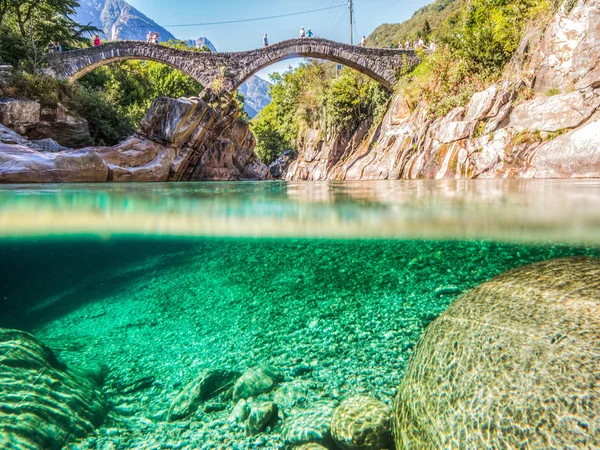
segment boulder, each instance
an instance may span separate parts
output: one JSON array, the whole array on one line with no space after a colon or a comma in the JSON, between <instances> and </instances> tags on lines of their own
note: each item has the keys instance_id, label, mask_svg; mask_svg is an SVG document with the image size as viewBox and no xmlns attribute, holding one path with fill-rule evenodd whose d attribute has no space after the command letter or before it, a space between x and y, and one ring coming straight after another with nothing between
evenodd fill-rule
<instances>
[{"instance_id":1,"label":"boulder","mask_svg":"<svg viewBox=\"0 0 600 450\"><path fill-rule=\"evenodd\" d=\"M203 116L209 108L205 103L197 99L190 99L184 98L174 99L165 97L155 99L140 124L140 134L154 140L179 146L185 144L196 130Z\"/></svg>"},{"instance_id":2,"label":"boulder","mask_svg":"<svg viewBox=\"0 0 600 450\"><path fill-rule=\"evenodd\" d=\"M396 448L440 449L446 448L521 448L525 445L529 449L570 448L600 448L600 372L598 368L600 357L600 259L578 257L546 261L507 272L463 295L441 316L428 327L409 364L396 396L393 423Z\"/></svg>"},{"instance_id":3,"label":"boulder","mask_svg":"<svg viewBox=\"0 0 600 450\"><path fill-rule=\"evenodd\" d=\"M0 123L5 126L10 128L23 135L31 128L36 126L40 119L40 115L41 107L39 103L34 101L9 98L0 98Z\"/></svg>"},{"instance_id":4,"label":"boulder","mask_svg":"<svg viewBox=\"0 0 600 450\"><path fill-rule=\"evenodd\" d=\"M331 424L334 408L328 404L321 405L314 405L311 409L299 412L285 422L281 435L286 444L292 445L296 445L308 443L315 443L327 445L331 442Z\"/></svg>"},{"instance_id":5,"label":"boulder","mask_svg":"<svg viewBox=\"0 0 600 450\"><path fill-rule=\"evenodd\" d=\"M68 150L72 150L59 144L51 138L39 139L41 140L32 141L32 144L37 148L42 151L52 152L56 152Z\"/></svg>"},{"instance_id":6,"label":"boulder","mask_svg":"<svg viewBox=\"0 0 600 450\"><path fill-rule=\"evenodd\" d=\"M65 151L54 153L40 152L24 146L0 144L0 183L40 183L63 182L105 182L108 177L109 170L107 165L96 151L89 149L74 151Z\"/></svg>"},{"instance_id":7,"label":"boulder","mask_svg":"<svg viewBox=\"0 0 600 450\"><path fill-rule=\"evenodd\" d=\"M600 105L600 90L589 89L548 97L542 97L522 103L514 108L510 116L509 128L516 132L554 132L564 129L576 128L592 116Z\"/></svg>"},{"instance_id":8,"label":"boulder","mask_svg":"<svg viewBox=\"0 0 600 450\"><path fill-rule=\"evenodd\" d=\"M391 408L379 400L372 397L359 395L344 400L334 411L331 424L331 434L337 445L344 449L351 450L379 450L388 448L391 444Z\"/></svg>"},{"instance_id":9,"label":"boulder","mask_svg":"<svg viewBox=\"0 0 600 450\"><path fill-rule=\"evenodd\" d=\"M240 424L246 421L250 412L250 407L245 399L240 399L229 416L227 421L231 424Z\"/></svg>"},{"instance_id":10,"label":"boulder","mask_svg":"<svg viewBox=\"0 0 600 450\"><path fill-rule=\"evenodd\" d=\"M281 372L276 368L269 366L248 369L236 382L233 391L233 399L237 400L242 398L247 399L251 397L255 397L263 393L271 391L283 378Z\"/></svg>"},{"instance_id":11,"label":"boulder","mask_svg":"<svg viewBox=\"0 0 600 450\"><path fill-rule=\"evenodd\" d=\"M81 148L92 143L92 139L89 130L89 123L84 119L76 116L60 103L56 108L45 108L41 111L40 120L35 127L27 132L28 138L33 140L48 139L53 139L61 145L70 148Z\"/></svg>"},{"instance_id":12,"label":"boulder","mask_svg":"<svg viewBox=\"0 0 600 450\"><path fill-rule=\"evenodd\" d=\"M535 178L600 178L600 119L571 132L558 137L538 147L530 160L526 175Z\"/></svg>"},{"instance_id":13,"label":"boulder","mask_svg":"<svg viewBox=\"0 0 600 450\"><path fill-rule=\"evenodd\" d=\"M305 444L298 447L295 447L294 450L327 450L327 448L322 446L322 445L311 443L307 444Z\"/></svg>"},{"instance_id":14,"label":"boulder","mask_svg":"<svg viewBox=\"0 0 600 450\"><path fill-rule=\"evenodd\" d=\"M234 380L239 374L226 370L205 370L198 378L188 383L181 393L173 400L168 413L168 419L171 421L183 419L195 413L201 403L211 398L231 386Z\"/></svg>"},{"instance_id":15,"label":"boulder","mask_svg":"<svg viewBox=\"0 0 600 450\"><path fill-rule=\"evenodd\" d=\"M91 380L71 370L59 361L50 349L28 333L14 330L0 329L0 409L0 449L58 449L93 432L104 420L108 411L108 406L98 386Z\"/></svg>"},{"instance_id":16,"label":"boulder","mask_svg":"<svg viewBox=\"0 0 600 450\"><path fill-rule=\"evenodd\" d=\"M272 420L276 419L277 415L277 406L271 402L261 402L256 401L249 403L250 409L246 425L246 430L248 434L256 434L264 431Z\"/></svg>"}]
</instances>

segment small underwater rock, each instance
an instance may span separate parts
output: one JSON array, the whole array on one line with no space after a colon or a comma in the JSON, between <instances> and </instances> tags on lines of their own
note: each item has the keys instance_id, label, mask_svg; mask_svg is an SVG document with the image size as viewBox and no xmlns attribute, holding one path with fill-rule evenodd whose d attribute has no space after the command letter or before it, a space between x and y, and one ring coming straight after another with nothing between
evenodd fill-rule
<instances>
[{"instance_id":1,"label":"small underwater rock","mask_svg":"<svg viewBox=\"0 0 600 450\"><path fill-rule=\"evenodd\" d=\"M331 440L331 424L334 408L328 404L323 404L312 409L301 412L290 419L284 426L282 433L282 438L286 444L297 445L311 443L328 444Z\"/></svg>"},{"instance_id":2,"label":"small underwater rock","mask_svg":"<svg viewBox=\"0 0 600 450\"><path fill-rule=\"evenodd\" d=\"M379 450L389 448L391 441L391 407L373 397L359 395L344 400L334 411L331 424L331 430L332 436L338 445L344 449L351 450Z\"/></svg>"},{"instance_id":3,"label":"small underwater rock","mask_svg":"<svg viewBox=\"0 0 600 450\"><path fill-rule=\"evenodd\" d=\"M310 444L305 444L298 447L295 447L294 450L327 450L327 448L322 446L318 444L312 443L308 443Z\"/></svg>"},{"instance_id":4,"label":"small underwater rock","mask_svg":"<svg viewBox=\"0 0 600 450\"><path fill-rule=\"evenodd\" d=\"M179 420L188 416L196 412L200 404L227 388L239 374L226 370L206 370L201 376L189 383L177 397L173 401L170 408L168 417L169 421Z\"/></svg>"},{"instance_id":5,"label":"small underwater rock","mask_svg":"<svg viewBox=\"0 0 600 450\"><path fill-rule=\"evenodd\" d=\"M233 392L233 399L237 400L241 398L247 399L251 397L255 397L263 393L271 391L283 378L281 372L276 368L269 366L262 367L254 368L249 369L239 378L235 384Z\"/></svg>"},{"instance_id":6,"label":"small underwater rock","mask_svg":"<svg viewBox=\"0 0 600 450\"><path fill-rule=\"evenodd\" d=\"M273 395L273 400L278 406L286 411L298 404L306 402L308 396L314 384L308 381L301 380L298 380L280 385Z\"/></svg>"},{"instance_id":7,"label":"small underwater rock","mask_svg":"<svg viewBox=\"0 0 600 450\"><path fill-rule=\"evenodd\" d=\"M0 406L0 448L30 449L45 448L61 448L71 441L93 432L104 420L108 411L108 405L94 381L68 369L57 359L51 350L28 333L14 330L0 329Z\"/></svg>"},{"instance_id":8,"label":"small underwater rock","mask_svg":"<svg viewBox=\"0 0 600 450\"><path fill-rule=\"evenodd\" d=\"M247 421L247 432L250 434L254 434L264 431L271 420L277 416L277 406L271 402L252 402L250 405L250 412Z\"/></svg>"},{"instance_id":9,"label":"small underwater rock","mask_svg":"<svg viewBox=\"0 0 600 450\"><path fill-rule=\"evenodd\" d=\"M250 407L245 399L240 399L229 416L227 421L232 424L239 424L243 422L247 419L250 412Z\"/></svg>"}]
</instances>

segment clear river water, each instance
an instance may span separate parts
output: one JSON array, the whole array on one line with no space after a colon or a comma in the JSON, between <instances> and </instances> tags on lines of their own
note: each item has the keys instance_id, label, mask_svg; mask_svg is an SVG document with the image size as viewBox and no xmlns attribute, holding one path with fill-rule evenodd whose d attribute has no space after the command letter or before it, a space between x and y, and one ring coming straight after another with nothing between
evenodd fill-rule
<instances>
[{"instance_id":1,"label":"clear river water","mask_svg":"<svg viewBox=\"0 0 600 450\"><path fill-rule=\"evenodd\" d=\"M177 184L15 185L0 187L0 327L27 331L49 347L66 366L103 374L102 387L112 410L97 430L67 444L63 448L134 449L211 449L292 448L296 442L287 427L294 416L323 405L334 407L352 395L369 395L390 406L423 331L461 295L507 271L544 260L576 256L600 257L600 181L496 181L255 183L234 182ZM206 370L223 369L244 373L249 368L268 365L280 372L279 389L264 390L265 401L275 401L280 412L266 426L253 432L229 419L237 403L222 393L204 401L190 415L171 421L171 405L186 386ZM333 441L323 440L325 448L335 449Z\"/></svg>"}]
</instances>

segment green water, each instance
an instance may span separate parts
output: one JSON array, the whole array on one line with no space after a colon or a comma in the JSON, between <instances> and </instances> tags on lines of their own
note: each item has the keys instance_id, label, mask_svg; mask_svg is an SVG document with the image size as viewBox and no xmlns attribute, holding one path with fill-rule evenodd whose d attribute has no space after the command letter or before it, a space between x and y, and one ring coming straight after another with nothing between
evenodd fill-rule
<instances>
[{"instance_id":1,"label":"green water","mask_svg":"<svg viewBox=\"0 0 600 450\"><path fill-rule=\"evenodd\" d=\"M396 210L383 200L360 194L351 201L345 195L335 201L299 200L279 184L265 196L264 187L257 187L256 198L245 191L249 186L241 184L237 197L231 183L225 193L201 187L181 198L161 188L157 207L151 188L136 187L129 196L124 190L68 189L35 190L28 187L5 191L0 210L0 268L1 308L0 327L28 330L51 348L68 367L101 368L107 373L105 388L114 409L111 417L95 434L68 448L286 448L281 436L281 424L251 437L225 422L234 405L227 405L224 411L197 414L182 422L166 422L166 413L175 396L204 369L229 368L241 371L264 363L280 368L287 382L304 381L311 384L301 407L339 400L361 392L391 403L413 349L426 327L461 294L511 269L546 259L580 255L600 257L592 228L587 235L585 224L595 223L595 216L576 222L579 239L535 241L537 221L503 225L507 235L519 237L515 241L457 236L441 240L417 236L373 238L371 231L361 238L360 227L344 226L353 232L344 238L313 238L310 234L337 234L322 224L367 223L370 231L406 223L407 208ZM160 223L149 233L148 212L167 217L170 225L191 215L203 223L237 218L254 233L234 233L230 227L203 237L186 219L186 232L162 233ZM420 209L411 204L412 211L437 211L416 221L444 227L452 216L464 225L471 217L449 202L446 210L426 202ZM319 217L323 233L310 232L308 237L277 237L278 222L290 235L305 218ZM97 219L95 228L58 231L80 212ZM129 395L115 394L109 387L128 384L150 376L150 387ZM24 217L47 214L35 232L14 226L20 213ZM547 221L537 236L560 228L560 222ZM468 233L485 236L490 230L480 224ZM252 229L253 218L270 226Z\"/></svg>"}]
</instances>

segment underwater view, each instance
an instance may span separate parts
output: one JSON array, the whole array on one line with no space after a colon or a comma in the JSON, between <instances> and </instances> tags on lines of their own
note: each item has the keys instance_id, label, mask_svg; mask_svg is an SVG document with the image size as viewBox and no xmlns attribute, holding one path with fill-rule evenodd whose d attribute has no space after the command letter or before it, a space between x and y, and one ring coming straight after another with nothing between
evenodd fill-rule
<instances>
[{"instance_id":1,"label":"underwater view","mask_svg":"<svg viewBox=\"0 0 600 450\"><path fill-rule=\"evenodd\" d=\"M600 300L600 181L512 181L377 182L371 183L195 183L183 185L81 185L7 186L0 190L0 356L0 447L5 448L132 449L239 449L544 448L596 448L600 443L597 404L600 352L598 307Z\"/></svg>"}]
</instances>

